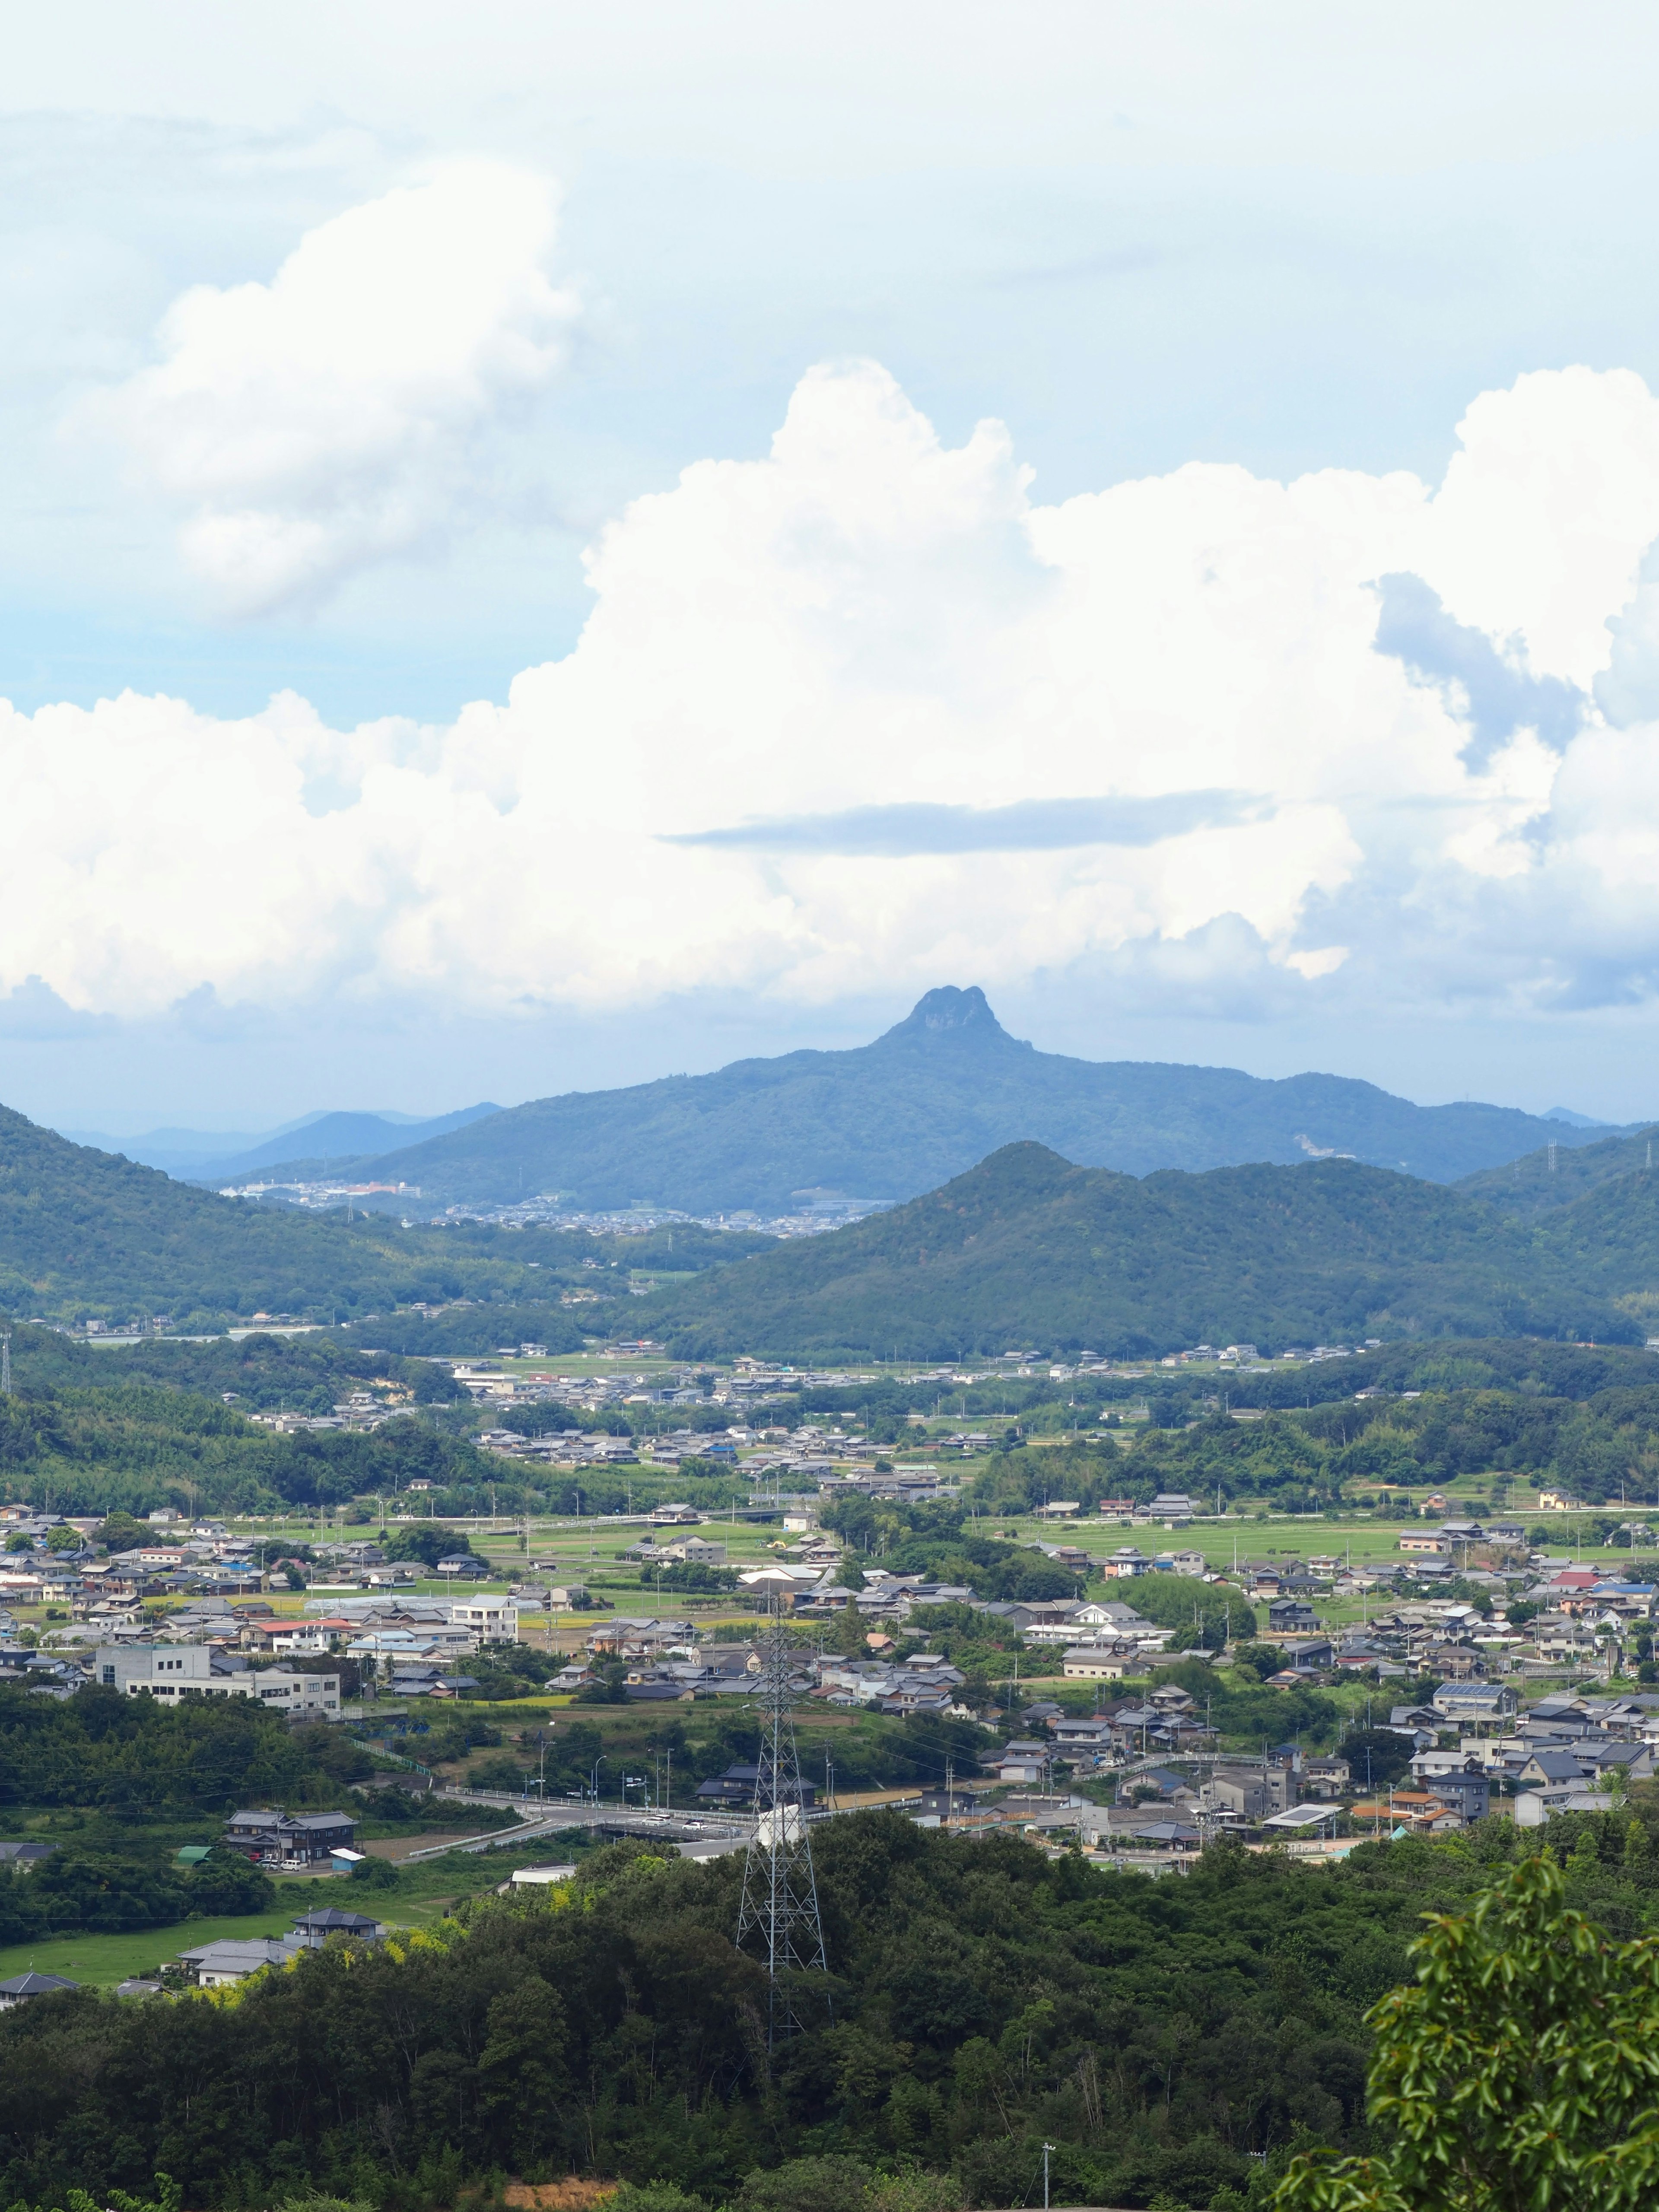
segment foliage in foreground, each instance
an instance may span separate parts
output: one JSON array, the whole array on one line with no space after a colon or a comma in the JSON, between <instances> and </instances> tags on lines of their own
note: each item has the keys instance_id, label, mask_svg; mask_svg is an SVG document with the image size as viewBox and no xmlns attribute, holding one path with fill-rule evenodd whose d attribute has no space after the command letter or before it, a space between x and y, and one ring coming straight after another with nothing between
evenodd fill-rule
<instances>
[{"instance_id":1,"label":"foliage in foreground","mask_svg":"<svg viewBox=\"0 0 1659 2212\"><path fill-rule=\"evenodd\" d=\"M833 1975L796 1985L805 2033L769 2058L761 1969L732 1944L739 1862L667 1863L632 1844L593 1851L574 1884L532 1898L480 1898L430 1930L368 1951L337 1945L231 1990L130 2005L90 1990L35 2001L0 2020L0 2201L70 2208L77 2188L102 2205L173 2173L191 2204L235 2209L348 2199L364 2212L422 2212L495 2191L502 2174L623 2176L623 2212L939 2212L1036 2201L1047 2141L1055 2201L1235 2212L1577 2212L1653 2203L1659 2190L1659 1942L1641 1934L1659 1904L1659 1802L1638 1789L1625 1811L1555 1824L1571 1854L1559 1869L1530 1838L1494 1821L1450 1842L1362 1845L1343 1866L1311 1868L1217 1845L1182 1880L1105 1872L1005 1835L978 1840L874 1813L830 1823L816 1844Z\"/></svg>"},{"instance_id":2,"label":"foliage in foreground","mask_svg":"<svg viewBox=\"0 0 1659 2212\"><path fill-rule=\"evenodd\" d=\"M37 2001L0 2020L0 2201L61 2202L68 2187L144 2189L158 2170L180 2177L191 2204L263 2207L307 2187L404 2212L452 2203L468 2178L512 2171L533 2179L574 2171L669 2184L714 2206L787 2160L832 2159L947 2173L975 2203L1031 2202L1048 2139L1059 2202L1211 2204L1248 2188L1256 2152L1282 2153L1298 2129L1340 2149L1364 2150L1364 2013L1402 1975L1414 1915L1470 1898L1487 1872L1473 1852L1421 1844L1363 1848L1347 1869L1310 1871L1224 1848L1181 1881L1108 1873L1006 1836L981 1839L924 1830L890 1813L832 1822L816 1844L834 1978L800 1989L806 2033L769 2063L761 1969L732 1945L740 1862L664 1864L620 1845L585 1860L579 1883L538 1899L485 1899L432 1931L366 1954L331 1948L227 1996L125 2006L90 1991Z\"/></svg>"},{"instance_id":3,"label":"foliage in foreground","mask_svg":"<svg viewBox=\"0 0 1659 2212\"><path fill-rule=\"evenodd\" d=\"M1370 2015L1378 2040L1370 2075L1370 2115L1394 2137L1386 2154L1345 2160L1301 2158L1274 2196L1275 2212L1615 2212L1653 2204L1659 2189L1659 1940L1650 1936L1620 1944L1565 1902L1564 1875L1548 1855L1523 1860L1464 1916L1437 1916L1413 1948L1417 1981L1387 1996Z\"/></svg>"}]
</instances>

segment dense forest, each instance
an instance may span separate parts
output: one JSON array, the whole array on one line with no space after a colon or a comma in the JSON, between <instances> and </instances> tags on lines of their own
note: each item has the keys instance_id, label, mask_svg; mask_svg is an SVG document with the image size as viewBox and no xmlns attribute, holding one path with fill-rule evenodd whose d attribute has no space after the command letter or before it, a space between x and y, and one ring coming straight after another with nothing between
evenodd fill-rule
<instances>
[{"instance_id":1,"label":"dense forest","mask_svg":"<svg viewBox=\"0 0 1659 2212\"><path fill-rule=\"evenodd\" d=\"M1365 2149L1366 2010L1408 1972L1407 1948L1426 1911L1464 1908L1531 1838L1493 1821L1453 1842L1364 1844L1340 1867L1311 1869L1220 1844L1183 1880L1106 1872L1009 1837L966 1838L878 1812L836 1820L814 1838L831 1972L792 1985L804 2031L768 2055L763 1970L733 1943L741 1859L684 1864L629 1844L592 1855L572 1886L532 1899L477 1899L430 1932L361 1954L331 1948L233 1993L133 2006L88 1991L36 2001L0 2020L0 2185L10 2198L52 2204L79 2186L100 2202L169 2173L191 2203L257 2207L312 2189L406 2212L450 2203L468 2175L590 2172L664 2181L718 2204L750 2173L805 2156L950 2172L976 2203L1031 2203L1051 2142L1053 2194L1067 2203L1243 2208L1301 2144ZM1551 1832L1566 1857L1566 1898L1618 1936L1645 1929L1659 1897L1659 1808L1642 1802L1615 1815L1571 1817Z\"/></svg>"},{"instance_id":2,"label":"dense forest","mask_svg":"<svg viewBox=\"0 0 1659 2212\"><path fill-rule=\"evenodd\" d=\"M1133 1358L1242 1340L1267 1351L1363 1340L1480 1335L1640 1343L1659 1289L1659 1173L1638 1170L1528 1222L1439 1184L1344 1159L1133 1176L1076 1166L1036 1143L1008 1146L938 1191L823 1237L798 1240L665 1291L641 1305L639 1323L685 1358L749 1352L788 1358L842 1356L963 1359L1033 1345Z\"/></svg>"},{"instance_id":3,"label":"dense forest","mask_svg":"<svg viewBox=\"0 0 1659 2212\"><path fill-rule=\"evenodd\" d=\"M132 1382L80 1389L18 1392L0 1401L0 1479L7 1493L66 1513L146 1512L160 1503L184 1503L202 1512L244 1513L341 1504L357 1498L393 1498L412 1478L423 1477L450 1492L485 1491L498 1468L465 1440L410 1413L369 1431L277 1435L246 1420L235 1407L199 1394Z\"/></svg>"}]
</instances>

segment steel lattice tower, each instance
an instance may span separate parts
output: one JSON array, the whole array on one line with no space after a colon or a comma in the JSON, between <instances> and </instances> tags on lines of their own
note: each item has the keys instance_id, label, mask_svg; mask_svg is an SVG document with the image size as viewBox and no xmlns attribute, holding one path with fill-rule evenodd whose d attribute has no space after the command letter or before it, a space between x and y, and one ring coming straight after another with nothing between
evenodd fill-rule
<instances>
[{"instance_id":1,"label":"steel lattice tower","mask_svg":"<svg viewBox=\"0 0 1659 2212\"><path fill-rule=\"evenodd\" d=\"M827 1960L801 1785L793 1718L789 1648L781 1624L775 1620L763 1646L760 1692L761 1740L755 1800L756 1829L746 1852L737 1938L738 1945L764 1955L769 1974L768 2047L800 2030L787 1984L781 1986L779 1976L801 1972L828 1972Z\"/></svg>"}]
</instances>

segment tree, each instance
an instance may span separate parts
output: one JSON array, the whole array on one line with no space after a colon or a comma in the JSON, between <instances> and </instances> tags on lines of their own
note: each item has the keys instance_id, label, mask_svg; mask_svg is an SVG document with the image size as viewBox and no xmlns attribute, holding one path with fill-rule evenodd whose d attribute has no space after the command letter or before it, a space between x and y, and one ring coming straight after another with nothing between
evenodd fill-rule
<instances>
[{"instance_id":1,"label":"tree","mask_svg":"<svg viewBox=\"0 0 1659 2212\"><path fill-rule=\"evenodd\" d=\"M477 1555L468 1540L458 1532L438 1524L409 1525L393 1531L386 1542L385 1550L388 1560L419 1563L433 1570L440 1559Z\"/></svg>"},{"instance_id":2,"label":"tree","mask_svg":"<svg viewBox=\"0 0 1659 2212\"><path fill-rule=\"evenodd\" d=\"M1524 1859L1481 1896L1468 1916L1435 1915L1413 1948L1418 1980L1383 1998L1368 2015L1377 2040L1369 2081L1370 2117L1395 2136L1386 2155L1334 2160L1321 2154L1298 2158L1273 2197L1274 2212L1613 2212L1653 2204L1659 2191L1659 1939L1615 1943L1583 1915L1565 1909L1564 1874L1549 1852Z\"/></svg>"},{"instance_id":3,"label":"tree","mask_svg":"<svg viewBox=\"0 0 1659 2212\"><path fill-rule=\"evenodd\" d=\"M1409 1771L1413 1748L1413 1738L1394 1729L1353 1728L1341 1740L1337 1747L1338 1756L1347 1761L1355 1789L1368 1791L1387 1788L1401 1781Z\"/></svg>"}]
</instances>

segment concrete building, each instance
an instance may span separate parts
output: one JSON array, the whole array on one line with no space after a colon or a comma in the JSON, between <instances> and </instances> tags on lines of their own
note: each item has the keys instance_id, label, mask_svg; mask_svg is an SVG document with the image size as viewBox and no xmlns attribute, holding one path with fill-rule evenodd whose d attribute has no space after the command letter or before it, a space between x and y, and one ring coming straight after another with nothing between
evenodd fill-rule
<instances>
[{"instance_id":1,"label":"concrete building","mask_svg":"<svg viewBox=\"0 0 1659 2212\"><path fill-rule=\"evenodd\" d=\"M1087 1646L1068 1649L1064 1654L1062 1671L1066 1679L1082 1680L1099 1679L1120 1680L1127 1673L1131 1662L1130 1655Z\"/></svg>"},{"instance_id":2,"label":"concrete building","mask_svg":"<svg viewBox=\"0 0 1659 2212\"><path fill-rule=\"evenodd\" d=\"M447 1607L451 1625L466 1629L481 1642L518 1642L518 1607L509 1596L481 1594L454 1601Z\"/></svg>"},{"instance_id":3,"label":"concrete building","mask_svg":"<svg viewBox=\"0 0 1659 2212\"><path fill-rule=\"evenodd\" d=\"M93 1681L128 1696L148 1694L171 1704L193 1697L248 1698L288 1714L321 1719L337 1717L340 1707L340 1677L336 1674L299 1672L287 1666L255 1669L236 1657L203 1645L159 1647L143 1644L100 1645L94 1663Z\"/></svg>"},{"instance_id":4,"label":"concrete building","mask_svg":"<svg viewBox=\"0 0 1659 2212\"><path fill-rule=\"evenodd\" d=\"M1214 1768L1201 1787L1200 1802L1212 1810L1240 1821L1256 1824L1273 1814L1291 1809L1299 1802L1296 1776L1288 1768L1274 1765Z\"/></svg>"}]
</instances>

